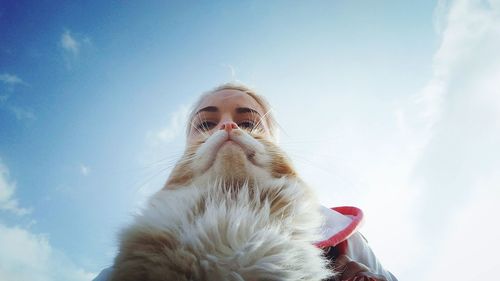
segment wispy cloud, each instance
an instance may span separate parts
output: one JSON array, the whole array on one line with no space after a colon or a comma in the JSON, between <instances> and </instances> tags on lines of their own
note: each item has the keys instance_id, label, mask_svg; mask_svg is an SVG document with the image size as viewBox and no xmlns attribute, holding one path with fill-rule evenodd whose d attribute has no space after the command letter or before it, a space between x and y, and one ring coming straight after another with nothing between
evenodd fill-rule
<instances>
[{"instance_id":1,"label":"wispy cloud","mask_svg":"<svg viewBox=\"0 0 500 281\"><path fill-rule=\"evenodd\" d=\"M9 171L7 167L3 163L0 158L0 210L6 211L21 216L29 214L32 211L29 209L27 209L20 206L18 201L14 195L16 188L16 183L12 181L9 177Z\"/></svg>"},{"instance_id":2,"label":"wispy cloud","mask_svg":"<svg viewBox=\"0 0 500 281\"><path fill-rule=\"evenodd\" d=\"M146 143L146 149L142 160L148 171L145 176L146 181L142 182L138 188L139 197L137 201L137 206L141 206L153 192L157 191L158 187L162 185L165 177L169 172L173 165L179 158L182 153L184 142L184 135L189 111L189 107L185 105L179 105L176 110L170 114L166 126L147 132L145 137Z\"/></svg>"},{"instance_id":3,"label":"wispy cloud","mask_svg":"<svg viewBox=\"0 0 500 281\"><path fill-rule=\"evenodd\" d=\"M80 47L81 43L73 36L69 30L65 30L62 34L60 40L60 45L63 49L65 51L75 56L77 56L78 55L80 51Z\"/></svg>"},{"instance_id":4,"label":"wispy cloud","mask_svg":"<svg viewBox=\"0 0 500 281\"><path fill-rule=\"evenodd\" d=\"M32 111L28 109L17 106L14 106L12 105L8 107L11 112L15 115L16 119L21 120L26 120L31 121L36 120L36 116L33 111Z\"/></svg>"},{"instance_id":5,"label":"wispy cloud","mask_svg":"<svg viewBox=\"0 0 500 281\"><path fill-rule=\"evenodd\" d=\"M10 95L14 92L15 88L21 85L27 85L27 83L21 79L21 78L14 74L8 73L2 73L4 74L0 74L0 102L4 102L9 99Z\"/></svg>"},{"instance_id":6,"label":"wispy cloud","mask_svg":"<svg viewBox=\"0 0 500 281\"><path fill-rule=\"evenodd\" d=\"M33 111L23 107L13 104L10 100L11 96L16 92L15 88L20 85L28 85L25 81L16 75L8 73L0 74L0 84L4 84L4 87L0 87L0 107L7 111L11 113L15 116L17 120L26 120L31 121L37 119Z\"/></svg>"},{"instance_id":7,"label":"wispy cloud","mask_svg":"<svg viewBox=\"0 0 500 281\"><path fill-rule=\"evenodd\" d=\"M468 150L472 149L478 152L493 153L497 150L489 145L487 139L495 139L499 137L495 130L500 104L494 102L500 94L500 57L497 51L500 47L500 19L498 15L500 9L499 5L490 5L484 2L467 0L460 0L452 2L444 21L444 28L440 46L434 57L433 70L433 76L420 95L419 101L423 106L422 117L426 118L426 132L428 139L426 151L423 152L421 172L425 171L426 176L433 174L431 182L436 183L436 174L423 166L438 168L434 165L428 166L428 164L441 162L443 155L449 157L447 162L451 159L462 162L462 168L457 167L455 163L447 163L449 168L439 167L440 172L455 173L451 169L465 169L459 174L455 175L453 179L469 177L471 171L475 170L472 163L479 160L472 154L468 155ZM464 188L449 187L443 195L454 197L468 189L468 180L459 184ZM442 186L440 189L430 191L434 196L444 191ZM484 141L485 145L477 146ZM477 178L481 174L474 173Z\"/></svg>"},{"instance_id":8,"label":"wispy cloud","mask_svg":"<svg viewBox=\"0 0 500 281\"><path fill-rule=\"evenodd\" d=\"M95 275L80 268L69 260L64 253L52 247L48 235L32 233L28 227L10 226L0 222L0 259L1 263L0 270L0 280L5 281L25 281L38 280L42 281L61 280L88 281L92 279ZM16 183L9 178L9 172L7 166L0 160L0 211L4 211L20 215L28 215L31 211L25 208L20 207L18 201L15 197Z\"/></svg>"},{"instance_id":9,"label":"wispy cloud","mask_svg":"<svg viewBox=\"0 0 500 281\"><path fill-rule=\"evenodd\" d=\"M80 164L80 173L84 176L85 176L89 175L91 171L90 167L84 164Z\"/></svg>"},{"instance_id":10,"label":"wispy cloud","mask_svg":"<svg viewBox=\"0 0 500 281\"><path fill-rule=\"evenodd\" d=\"M76 33L74 33L68 29L65 29L61 35L58 43L61 48L63 52L63 56L65 60L67 69L70 69L77 59L81 54L84 47L88 47L92 45L92 40L88 36Z\"/></svg>"},{"instance_id":11,"label":"wispy cloud","mask_svg":"<svg viewBox=\"0 0 500 281\"><path fill-rule=\"evenodd\" d=\"M161 144L168 143L172 141L184 132L185 127L187 120L188 115L189 107L184 105L180 105L178 109L171 114L169 120L168 125L155 131L151 131L147 133L147 139L151 145L156 145Z\"/></svg>"},{"instance_id":12,"label":"wispy cloud","mask_svg":"<svg viewBox=\"0 0 500 281\"><path fill-rule=\"evenodd\" d=\"M420 260L412 263L427 265L425 269L414 267L414 271L406 275L413 280L463 279L467 275L474 279L487 278L495 273L485 269L495 268L496 258L484 256L492 249L500 249L500 244L492 233L496 233L482 213L500 213L500 207L491 200L499 197L500 178L496 175L500 162L500 153L496 145L500 142L500 76L500 57L497 51L500 47L500 5L494 1L457 0L453 1L440 1L437 6L435 23L441 43L433 57L432 75L422 90L404 109L397 110L399 128L411 137L411 142L415 148L415 156L408 179L412 189L419 194L413 212L421 243L426 245L421 252ZM479 226L483 230L467 257L482 255L481 261L461 257L455 245L471 242ZM469 272L448 270L451 268L467 268Z\"/></svg>"},{"instance_id":13,"label":"wispy cloud","mask_svg":"<svg viewBox=\"0 0 500 281\"><path fill-rule=\"evenodd\" d=\"M26 229L18 227L10 227L0 223L0 259L3 263L0 267L0 280L7 281L30 281L34 280L43 281L59 280L86 281L92 280L95 274L88 272L72 263L63 253L53 248L47 235L33 233Z\"/></svg>"},{"instance_id":14,"label":"wispy cloud","mask_svg":"<svg viewBox=\"0 0 500 281\"><path fill-rule=\"evenodd\" d=\"M17 85L20 84L24 84L24 81L16 75L7 73L2 73L4 74L0 74L0 81L5 84L11 86Z\"/></svg>"},{"instance_id":15,"label":"wispy cloud","mask_svg":"<svg viewBox=\"0 0 500 281\"><path fill-rule=\"evenodd\" d=\"M321 164L313 166L297 162L300 171L312 185L317 187L322 200L346 199L341 204L351 201L363 208L369 217L363 229L375 251L389 270L393 270L400 280L460 280L488 278L498 263L493 255L500 247L498 239L498 225L483 214L500 214L498 202L500 196L498 170L500 166L500 72L500 2L460 0L446 3L440 2L437 37L439 43L432 61L432 73L418 92L404 100L402 106L394 106L392 120L376 116L358 116L365 119L360 124L353 122L346 130L340 129L330 137L324 146L311 147L306 156ZM372 124L370 118L379 120L385 126L374 130L365 124ZM472 245L465 258L456 245ZM324 122L317 127L307 128L312 132L324 132ZM451 267L465 269L468 273L463 275L463 270L450 270ZM381 101L373 106L388 106ZM386 130L385 125L394 127ZM369 131L377 131L372 136Z\"/></svg>"}]
</instances>

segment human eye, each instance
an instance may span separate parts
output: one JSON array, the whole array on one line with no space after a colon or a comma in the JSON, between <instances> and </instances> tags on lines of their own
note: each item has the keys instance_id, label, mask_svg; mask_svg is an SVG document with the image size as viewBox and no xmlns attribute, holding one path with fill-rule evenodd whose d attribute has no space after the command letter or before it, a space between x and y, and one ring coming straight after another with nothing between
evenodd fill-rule
<instances>
[{"instance_id":1,"label":"human eye","mask_svg":"<svg viewBox=\"0 0 500 281\"><path fill-rule=\"evenodd\" d=\"M251 130L255 128L256 124L254 121L248 120L244 120L246 121L242 121L238 123L238 126L242 129L244 129Z\"/></svg>"},{"instance_id":2,"label":"human eye","mask_svg":"<svg viewBox=\"0 0 500 281\"><path fill-rule=\"evenodd\" d=\"M196 127L198 130L207 131L208 131L214 128L217 124L215 122L207 120L203 120L205 121L201 121Z\"/></svg>"}]
</instances>

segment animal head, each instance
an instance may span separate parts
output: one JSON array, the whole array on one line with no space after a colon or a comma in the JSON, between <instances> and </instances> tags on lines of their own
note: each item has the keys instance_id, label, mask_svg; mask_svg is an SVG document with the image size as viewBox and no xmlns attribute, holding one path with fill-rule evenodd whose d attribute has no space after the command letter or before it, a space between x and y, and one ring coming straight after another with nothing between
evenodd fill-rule
<instances>
[{"instance_id":1,"label":"animal head","mask_svg":"<svg viewBox=\"0 0 500 281\"><path fill-rule=\"evenodd\" d=\"M277 145L275 123L268 106L264 99L245 88L226 85L226 88L220 87L202 96L191 113L188 124L186 149L184 154L173 170L166 184L166 188L173 189L188 185L210 181L222 181L231 183L261 181L295 176L296 174L287 156Z\"/></svg>"},{"instance_id":2,"label":"animal head","mask_svg":"<svg viewBox=\"0 0 500 281\"><path fill-rule=\"evenodd\" d=\"M190 115L185 153L172 171L164 189L155 194L147 207L136 219L134 224L122 233L120 251L116 258L111 280L115 281L140 280L156 281L163 280L207 280L247 280L251 281L324 280L332 274L322 251L312 244L319 238L319 229L323 221L313 193L297 176L284 152L280 150L275 140L276 132L269 108L262 98L243 88L226 85L202 96Z\"/></svg>"}]
</instances>

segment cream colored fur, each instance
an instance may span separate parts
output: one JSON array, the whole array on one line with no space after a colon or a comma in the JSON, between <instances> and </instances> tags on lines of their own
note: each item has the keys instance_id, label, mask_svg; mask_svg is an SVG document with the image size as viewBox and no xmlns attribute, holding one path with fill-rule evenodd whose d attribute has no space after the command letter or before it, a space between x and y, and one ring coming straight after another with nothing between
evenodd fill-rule
<instances>
[{"instance_id":1,"label":"cream colored fur","mask_svg":"<svg viewBox=\"0 0 500 281\"><path fill-rule=\"evenodd\" d=\"M225 184L215 183L204 188L193 186L175 190L162 190L152 197L147 208L136 219L135 224L127 229L123 235L122 251L117 258L112 280L157 281L162 280L236 280L282 281L293 280L322 280L331 275L321 250L311 244L318 239L318 230L322 223L318 206L300 181L282 179L280 183L267 186L251 186L247 184L236 190ZM148 247L140 244L149 239Z\"/></svg>"},{"instance_id":2,"label":"cream colored fur","mask_svg":"<svg viewBox=\"0 0 500 281\"><path fill-rule=\"evenodd\" d=\"M323 222L319 205L312 192L297 176L286 156L275 143L258 136L258 132L235 129L230 132L219 130L190 146L172 172L165 188L154 195L142 213L135 218L135 222L123 232L119 253L115 260L111 281L314 281L323 280L332 274L322 253L313 243L319 239L319 230Z\"/></svg>"}]
</instances>

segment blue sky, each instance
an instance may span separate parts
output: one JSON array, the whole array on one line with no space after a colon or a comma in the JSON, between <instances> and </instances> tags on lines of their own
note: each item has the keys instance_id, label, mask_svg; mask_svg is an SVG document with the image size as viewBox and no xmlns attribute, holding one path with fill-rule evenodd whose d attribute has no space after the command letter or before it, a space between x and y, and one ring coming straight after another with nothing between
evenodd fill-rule
<instances>
[{"instance_id":1,"label":"blue sky","mask_svg":"<svg viewBox=\"0 0 500 281\"><path fill-rule=\"evenodd\" d=\"M185 1L118 2L88 1L0 1L0 280L88 280L113 261L117 233L151 193L160 188L183 147L183 128L188 108L198 95L221 83L236 80L248 84L268 98L282 128L281 144L293 159L300 173L317 191L324 205L356 205L364 210L367 218L363 231L386 267L404 280L437 280L441 277L451 279L449 268L480 268L480 276L490 276L499 265L490 249L499 250L499 226L484 219L484 214L498 214L499 191L500 95L500 2L461 0L453 1L208 1L189 2ZM485 258L480 265L465 259L456 248L478 235L481 240L472 252ZM454 280L467 280L468 273L461 272Z\"/></svg>"}]
</instances>

